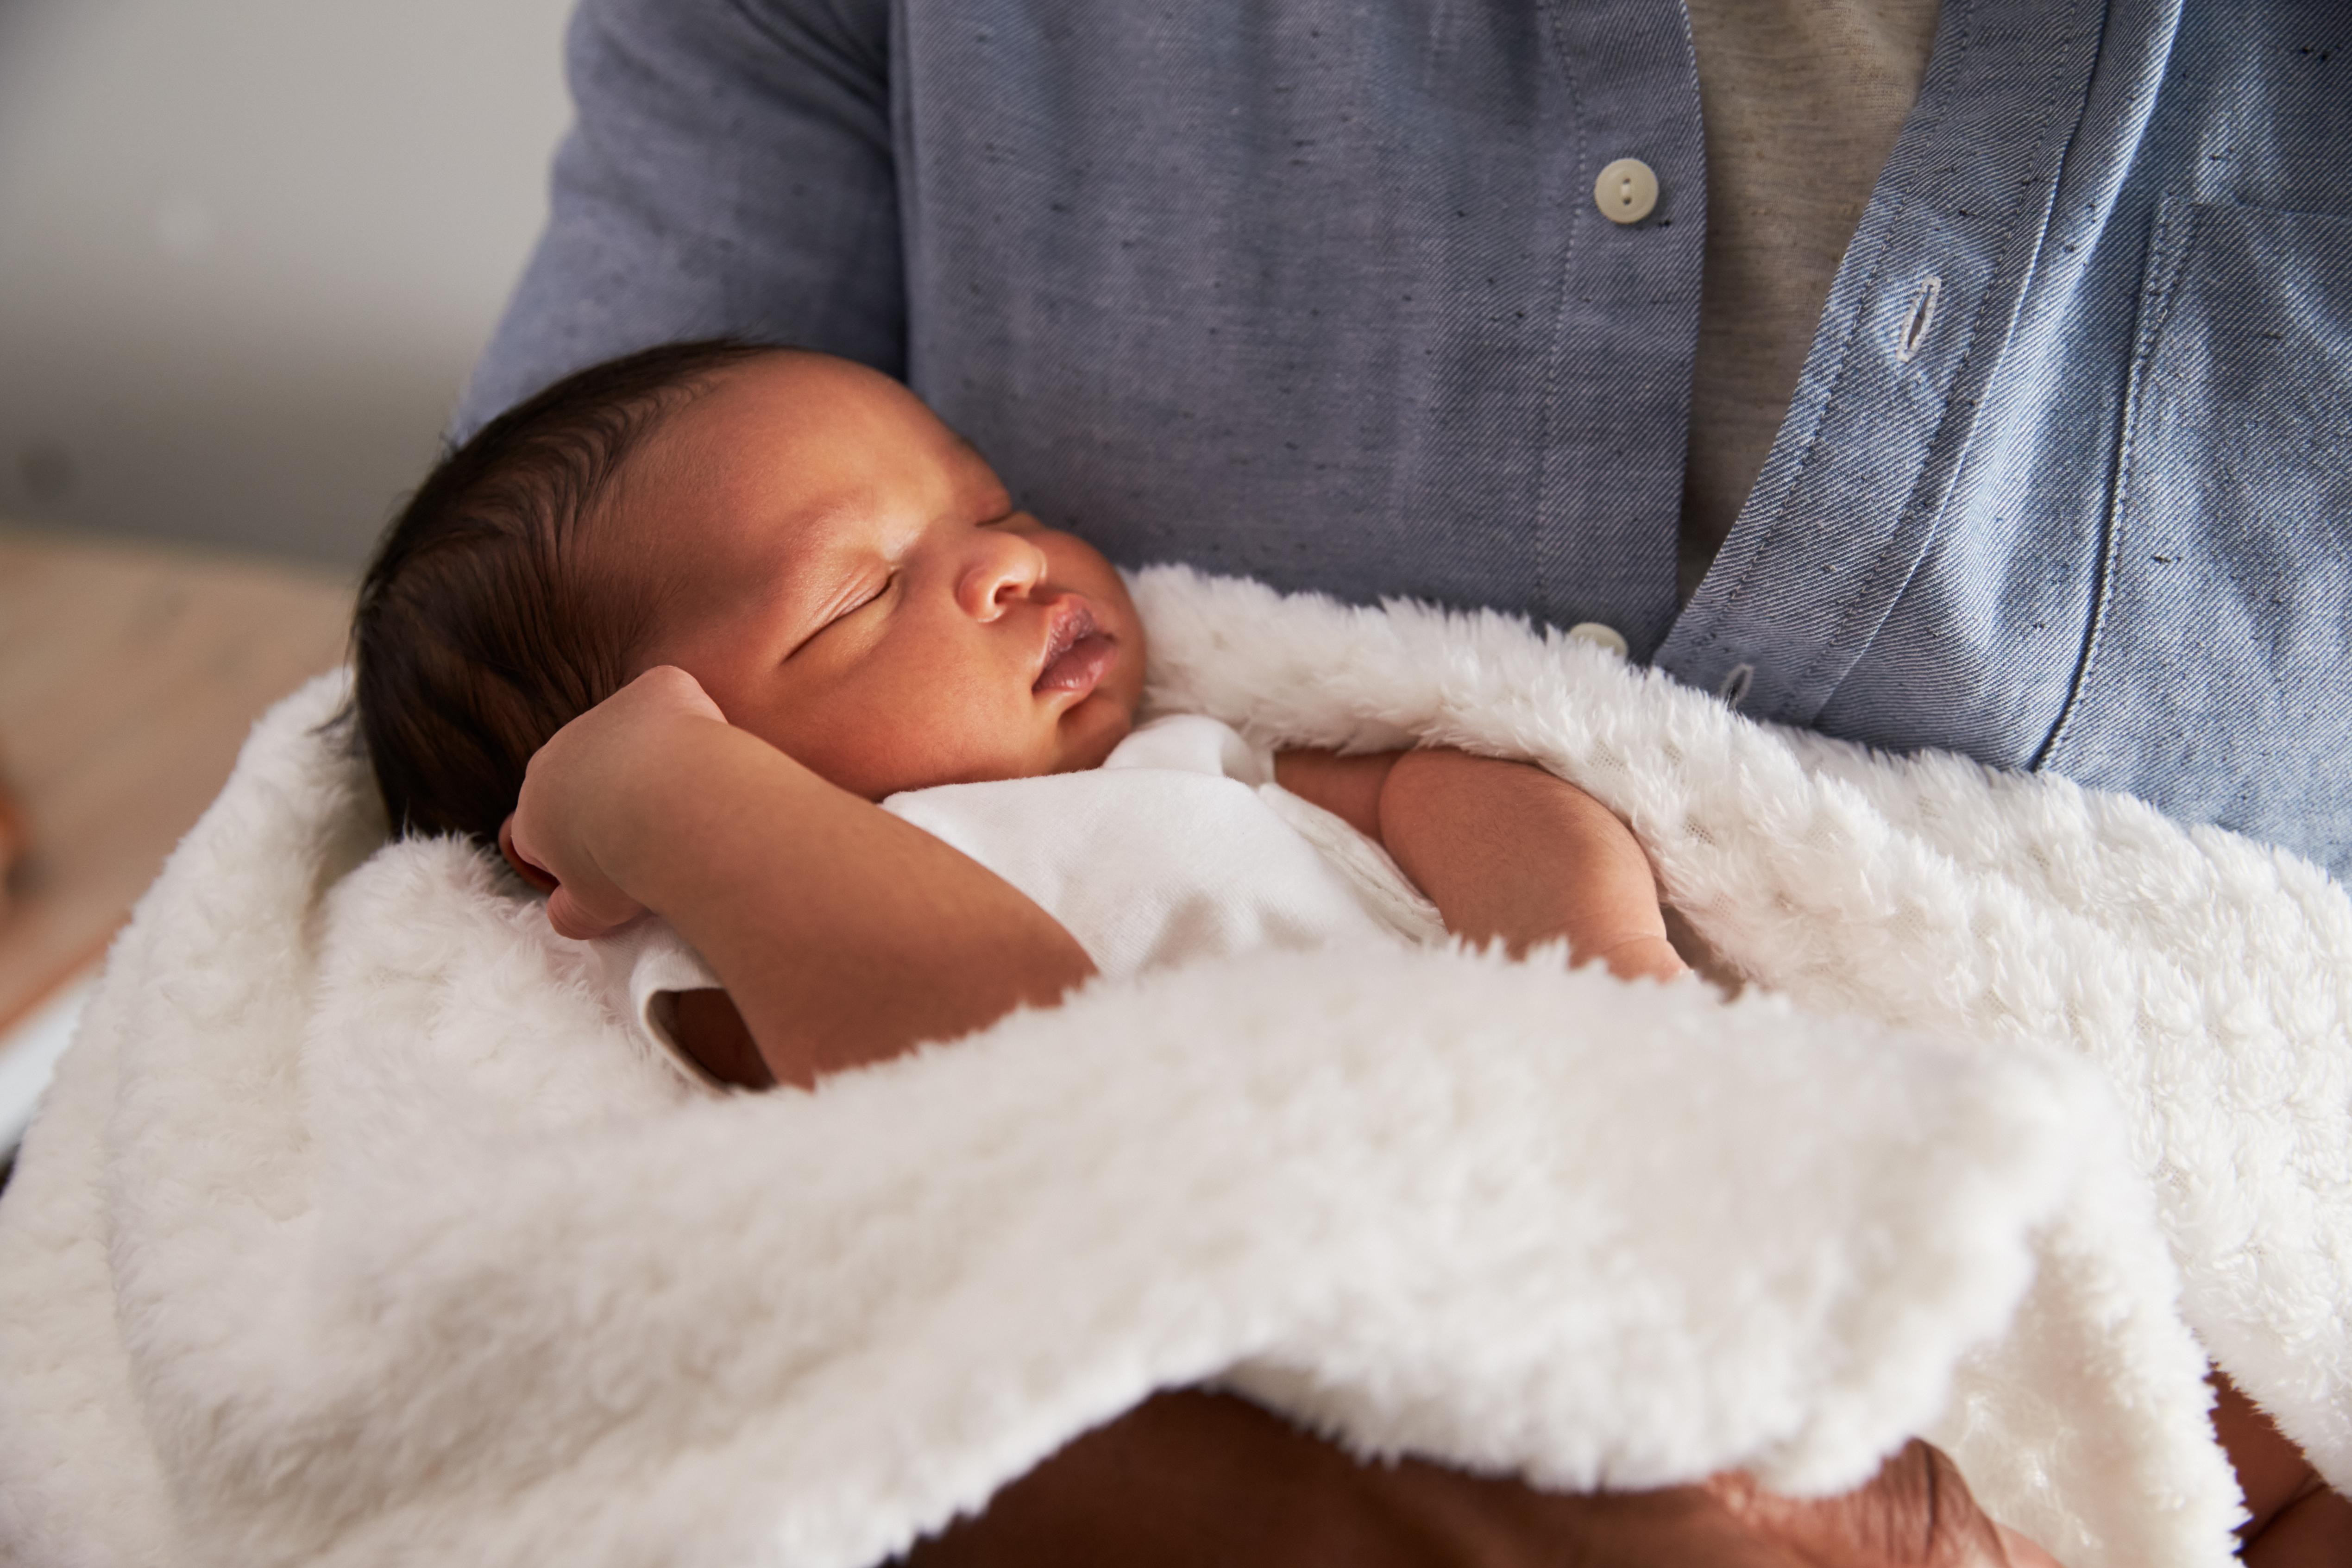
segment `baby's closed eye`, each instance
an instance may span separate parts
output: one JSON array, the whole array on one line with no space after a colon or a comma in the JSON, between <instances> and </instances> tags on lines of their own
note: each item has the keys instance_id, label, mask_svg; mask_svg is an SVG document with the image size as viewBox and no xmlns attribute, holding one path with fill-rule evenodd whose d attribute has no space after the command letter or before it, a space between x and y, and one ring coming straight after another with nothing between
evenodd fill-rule
<instances>
[{"instance_id":1,"label":"baby's closed eye","mask_svg":"<svg viewBox=\"0 0 2352 1568\"><path fill-rule=\"evenodd\" d=\"M831 606L821 613L817 624L786 655L787 659L794 657L858 614L881 602L898 583L899 575L894 571L886 571L877 576L858 582L835 599Z\"/></svg>"}]
</instances>

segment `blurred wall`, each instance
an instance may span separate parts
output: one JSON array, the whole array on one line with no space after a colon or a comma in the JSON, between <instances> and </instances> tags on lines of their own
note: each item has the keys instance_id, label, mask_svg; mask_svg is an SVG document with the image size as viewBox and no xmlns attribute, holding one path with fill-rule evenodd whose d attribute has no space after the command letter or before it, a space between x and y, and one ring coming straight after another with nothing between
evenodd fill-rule
<instances>
[{"instance_id":1,"label":"blurred wall","mask_svg":"<svg viewBox=\"0 0 2352 1568\"><path fill-rule=\"evenodd\" d=\"M0 0L0 519L219 544L353 566L436 450L439 430L543 219L546 163L568 118L559 58L565 0Z\"/></svg>"}]
</instances>

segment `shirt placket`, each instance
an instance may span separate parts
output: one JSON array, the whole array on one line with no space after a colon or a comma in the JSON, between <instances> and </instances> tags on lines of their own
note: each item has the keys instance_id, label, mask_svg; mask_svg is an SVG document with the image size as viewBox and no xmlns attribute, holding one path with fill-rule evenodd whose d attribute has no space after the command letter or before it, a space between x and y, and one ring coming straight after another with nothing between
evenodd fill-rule
<instances>
[{"instance_id":1,"label":"shirt placket","mask_svg":"<svg viewBox=\"0 0 2352 1568\"><path fill-rule=\"evenodd\" d=\"M1948 0L1923 90L1840 267L1787 418L1724 547L1654 661L1686 682L1727 694L1757 717L1809 724L1863 655L1928 549L2032 281L2099 51L2106 8L2096 0L2046 6L2025 0Z\"/></svg>"}]
</instances>

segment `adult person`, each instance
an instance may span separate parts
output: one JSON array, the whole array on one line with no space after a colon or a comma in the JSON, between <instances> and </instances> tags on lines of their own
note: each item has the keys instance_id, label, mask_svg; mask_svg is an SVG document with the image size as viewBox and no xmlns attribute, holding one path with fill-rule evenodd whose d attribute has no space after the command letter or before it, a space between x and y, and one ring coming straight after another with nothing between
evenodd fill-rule
<instances>
[{"instance_id":1,"label":"adult person","mask_svg":"<svg viewBox=\"0 0 2352 1568\"><path fill-rule=\"evenodd\" d=\"M2352 867L2352 771L2311 764L2351 749L2352 459L2352 16L2326 0L1954 0L1928 52L1932 0L1694 1L1644 0L1559 7L1278 0L1236 8L973 0L586 0L570 38L580 122L557 160L552 222L460 411L467 426L566 370L657 340L726 331L835 351L898 374L998 464L1023 505L1129 562L1172 558L1364 599L1392 593L1617 626L1637 657L1773 719L1891 747L1947 746L1998 765L2044 767ZM1595 182L1620 159L1637 160L1635 202L1604 214ZM1678 604L1681 559L1706 571Z\"/></svg>"},{"instance_id":2,"label":"adult person","mask_svg":"<svg viewBox=\"0 0 2352 1568\"><path fill-rule=\"evenodd\" d=\"M461 432L566 371L652 342L723 332L834 351L899 374L996 461L1021 505L1128 562L1172 559L1362 599L1394 594L1617 627L1634 656L1769 718L1892 747L1946 746L1999 765L2044 767L2304 851L2342 873L2352 861L2352 776L2312 764L2352 743L2351 552L2352 268L2352 24L2331 0L1617 0L1570 7L1269 0L1244 8L963 0L584 0L569 44L580 121L557 159L552 221L459 411ZM1066 1539L1089 1453L1216 1454L1163 1397L1047 1463L1020 1496L1066 1499L1042 1540ZM1243 1481L1211 1508L1221 1516L1328 1494ZM1267 1442L1313 1472L1322 1452L1289 1435Z\"/></svg>"}]
</instances>

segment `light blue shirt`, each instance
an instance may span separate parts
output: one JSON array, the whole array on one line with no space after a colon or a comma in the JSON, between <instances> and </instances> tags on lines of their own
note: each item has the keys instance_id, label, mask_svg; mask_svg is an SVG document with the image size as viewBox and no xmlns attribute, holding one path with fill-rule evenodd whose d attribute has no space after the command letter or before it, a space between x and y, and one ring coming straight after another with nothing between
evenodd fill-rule
<instances>
[{"instance_id":1,"label":"light blue shirt","mask_svg":"<svg viewBox=\"0 0 2352 1568\"><path fill-rule=\"evenodd\" d=\"M654 341L726 332L836 351L903 375L998 466L1022 504L1132 564L1171 559L1361 600L1398 595L1619 627L1637 656L1769 718L1891 747L1947 746L1999 765L2046 767L2352 868L2352 6L2327 0L1948 0L1925 85L1839 272L1786 423L1733 532L1691 604L1675 602L1676 533L1706 214L1700 106L1679 0L1462 6L1437 0L1276 0L1181 7L1128 0L585 0L570 41L580 122L557 161L554 219L460 411L463 429L563 372ZM1657 209L1621 227L1593 204L1597 172L1625 155L1658 172Z\"/></svg>"}]
</instances>

